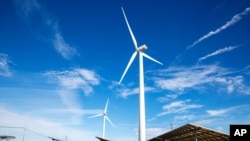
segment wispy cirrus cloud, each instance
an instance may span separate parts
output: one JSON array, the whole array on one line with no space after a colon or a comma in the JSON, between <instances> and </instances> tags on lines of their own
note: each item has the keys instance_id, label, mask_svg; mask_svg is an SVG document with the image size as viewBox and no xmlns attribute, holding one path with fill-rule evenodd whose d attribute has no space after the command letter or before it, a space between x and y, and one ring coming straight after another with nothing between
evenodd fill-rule
<instances>
[{"instance_id":1,"label":"wispy cirrus cloud","mask_svg":"<svg viewBox=\"0 0 250 141\"><path fill-rule=\"evenodd\" d=\"M31 29L32 32L40 38L40 39L46 41L44 42L49 42L61 56L65 59L70 59L78 54L77 50L67 43L64 39L62 34L59 29L58 22L55 17L54 17L48 12L46 8L41 5L37 0L13 0L17 10L18 14Z\"/></svg>"},{"instance_id":2,"label":"wispy cirrus cloud","mask_svg":"<svg viewBox=\"0 0 250 141\"><path fill-rule=\"evenodd\" d=\"M8 55L1 53L0 54L0 76L3 76L8 77L12 75L12 72L10 67L9 64L11 62L8 56Z\"/></svg>"},{"instance_id":3,"label":"wispy cirrus cloud","mask_svg":"<svg viewBox=\"0 0 250 141\"><path fill-rule=\"evenodd\" d=\"M248 65L248 66L244 68L244 71L247 73L245 74L250 74L250 65Z\"/></svg>"},{"instance_id":4,"label":"wispy cirrus cloud","mask_svg":"<svg viewBox=\"0 0 250 141\"><path fill-rule=\"evenodd\" d=\"M191 115L187 114L189 115L183 115L179 116L179 115L174 117L174 121L187 121L188 120L189 121L194 119L197 117L195 115Z\"/></svg>"},{"instance_id":5,"label":"wispy cirrus cloud","mask_svg":"<svg viewBox=\"0 0 250 141\"><path fill-rule=\"evenodd\" d=\"M233 25L240 21L243 17L243 16L248 15L250 11L250 7L247 7L244 11L238 14L234 15L230 21L226 22L226 24L225 24L213 31L211 31L205 35L201 37L197 40L187 47L187 49L189 49L193 47L204 40L212 36L217 34Z\"/></svg>"},{"instance_id":6,"label":"wispy cirrus cloud","mask_svg":"<svg viewBox=\"0 0 250 141\"><path fill-rule=\"evenodd\" d=\"M206 110L206 113L210 116L222 116L230 112L234 112L232 111L243 108L247 108L250 106L240 105L238 106L230 107L222 109L210 110Z\"/></svg>"},{"instance_id":7,"label":"wispy cirrus cloud","mask_svg":"<svg viewBox=\"0 0 250 141\"><path fill-rule=\"evenodd\" d=\"M65 59L69 59L76 55L78 55L78 53L76 49L72 47L67 43L65 41L61 33L57 31L56 33L55 31L53 42L53 44L57 52L62 55Z\"/></svg>"},{"instance_id":8,"label":"wispy cirrus cloud","mask_svg":"<svg viewBox=\"0 0 250 141\"><path fill-rule=\"evenodd\" d=\"M73 112L70 114L73 115L72 118L71 122L79 125L82 121L82 116L81 103L79 100L79 90L83 92L85 96L89 96L90 94L94 92L94 91L93 87L99 84L100 82L100 78L98 74L94 71L86 69L80 68L74 68L74 69L59 71L49 71L44 73L45 77L46 75L50 81L50 83L52 83L56 86L58 90L56 91L58 95L59 95L62 102L67 108L65 109L70 109L69 112Z\"/></svg>"},{"instance_id":9,"label":"wispy cirrus cloud","mask_svg":"<svg viewBox=\"0 0 250 141\"><path fill-rule=\"evenodd\" d=\"M83 94L88 95L93 92L93 88L92 87L99 84L100 83L100 79L99 75L95 72L87 69L79 68L75 68L75 69L60 71L49 71L43 74L54 80L56 80L55 83L56 83L60 86L66 89L73 90L80 89L85 93Z\"/></svg>"},{"instance_id":10,"label":"wispy cirrus cloud","mask_svg":"<svg viewBox=\"0 0 250 141\"><path fill-rule=\"evenodd\" d=\"M166 94L166 95L158 98L157 100L160 102L164 102L176 99L179 95L180 94Z\"/></svg>"},{"instance_id":11,"label":"wispy cirrus cloud","mask_svg":"<svg viewBox=\"0 0 250 141\"><path fill-rule=\"evenodd\" d=\"M215 51L209 54L198 59L199 62L204 60L210 57L214 56L227 52L231 51L237 48L238 47L240 46L228 46L230 47L225 47Z\"/></svg>"},{"instance_id":12,"label":"wispy cirrus cloud","mask_svg":"<svg viewBox=\"0 0 250 141\"><path fill-rule=\"evenodd\" d=\"M170 104L164 105L162 108L163 110L164 111L158 114L157 113L157 117L162 116L169 114L178 113L182 113L186 112L191 109L195 109L203 107L203 105L197 104L190 104L191 100L189 99L185 100L183 100L171 102Z\"/></svg>"},{"instance_id":13,"label":"wispy cirrus cloud","mask_svg":"<svg viewBox=\"0 0 250 141\"><path fill-rule=\"evenodd\" d=\"M162 89L163 89L175 92L180 94L184 92L185 90L190 89L199 89L199 87L206 86L213 86L216 84L220 84L221 87L217 87L218 91L222 90L228 92L226 93L231 93L234 91L236 91L243 94L250 94L250 87L245 84L244 83L244 77L239 75L233 74L233 72L226 68L221 67L215 64L213 65L199 65L188 67L170 67L166 69L162 70L159 70L156 74L155 72L155 77L152 78L156 85Z\"/></svg>"},{"instance_id":14,"label":"wispy cirrus cloud","mask_svg":"<svg viewBox=\"0 0 250 141\"><path fill-rule=\"evenodd\" d=\"M119 97L123 98L127 98L129 96L139 94L139 88L124 88L126 87L122 88L116 90L118 94ZM146 86L144 89L145 91L145 93L150 91L154 91L155 89L156 88Z\"/></svg>"},{"instance_id":15,"label":"wispy cirrus cloud","mask_svg":"<svg viewBox=\"0 0 250 141\"><path fill-rule=\"evenodd\" d=\"M232 108L228 108L226 109L212 110L207 110L206 112L211 116L219 116L224 114L230 111L231 109L232 111Z\"/></svg>"}]
</instances>

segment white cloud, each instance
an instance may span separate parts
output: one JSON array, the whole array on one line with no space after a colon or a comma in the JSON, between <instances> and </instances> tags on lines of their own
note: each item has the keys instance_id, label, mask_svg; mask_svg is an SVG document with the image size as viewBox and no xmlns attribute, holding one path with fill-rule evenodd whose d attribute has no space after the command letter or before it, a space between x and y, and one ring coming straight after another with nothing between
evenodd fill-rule
<instances>
[{"instance_id":1,"label":"white cloud","mask_svg":"<svg viewBox=\"0 0 250 141\"><path fill-rule=\"evenodd\" d=\"M182 91L187 88L192 88L195 86L210 82L211 80L210 76L217 72L218 71L220 71L220 68L214 65L209 65L211 66L203 66L185 67L171 67L167 69L163 70L160 70L160 73L155 73L159 75L159 77L155 76L154 80L156 83L160 88L174 91Z\"/></svg>"},{"instance_id":2,"label":"white cloud","mask_svg":"<svg viewBox=\"0 0 250 141\"><path fill-rule=\"evenodd\" d=\"M238 110L236 109L247 107L243 105L239 105L241 106L236 106L222 109L212 110L206 110L206 113L210 116L223 116L228 113L233 111L234 110Z\"/></svg>"},{"instance_id":3,"label":"white cloud","mask_svg":"<svg viewBox=\"0 0 250 141\"><path fill-rule=\"evenodd\" d=\"M233 16L232 19L225 24L213 31L211 31L207 34L201 37L197 40L191 45L190 45L186 48L189 49L193 47L202 41L212 36L217 34L233 25L240 21L243 17L243 16L247 15L250 11L250 7L247 7L244 11L240 13Z\"/></svg>"},{"instance_id":4,"label":"white cloud","mask_svg":"<svg viewBox=\"0 0 250 141\"><path fill-rule=\"evenodd\" d=\"M138 94L139 93L139 89L137 88L131 89L127 88L123 88L123 89L118 90L119 94L119 96L123 98L127 98L128 96Z\"/></svg>"},{"instance_id":5,"label":"white cloud","mask_svg":"<svg viewBox=\"0 0 250 141\"><path fill-rule=\"evenodd\" d=\"M205 110L205 113L200 113L192 122L198 125L205 126L207 126L214 129L217 129L218 127L226 127L230 124L236 123L240 124L244 124L248 118L248 114L245 113L249 113L249 105L238 105L236 106L232 106L224 108L209 109ZM220 129L220 131L227 132L228 132L228 129L226 128ZM213 123L217 123L216 125ZM225 120L226 119L228 120Z\"/></svg>"},{"instance_id":6,"label":"white cloud","mask_svg":"<svg viewBox=\"0 0 250 141\"><path fill-rule=\"evenodd\" d=\"M220 90L225 90L228 92L226 93L231 93L235 91L236 91L242 94L250 94L250 87L244 84L244 80L243 76L234 76L236 77L232 77L218 78L214 79L216 83L217 83L221 84L225 86L224 88L222 87L221 86Z\"/></svg>"},{"instance_id":7,"label":"white cloud","mask_svg":"<svg viewBox=\"0 0 250 141\"><path fill-rule=\"evenodd\" d=\"M250 74L250 65L248 65L248 66L244 68L244 70L246 74Z\"/></svg>"},{"instance_id":8,"label":"white cloud","mask_svg":"<svg viewBox=\"0 0 250 141\"><path fill-rule=\"evenodd\" d=\"M131 88L133 89L127 88L121 88L117 90L118 96L122 97L123 98L127 98L128 96L135 95L139 94L139 88ZM152 87L146 87L148 86L144 87L144 91L146 95L147 92L153 91L156 89Z\"/></svg>"},{"instance_id":9,"label":"white cloud","mask_svg":"<svg viewBox=\"0 0 250 141\"><path fill-rule=\"evenodd\" d=\"M211 116L220 116L230 111L232 109L221 109L219 110L207 110L206 112Z\"/></svg>"},{"instance_id":10,"label":"white cloud","mask_svg":"<svg viewBox=\"0 0 250 141\"><path fill-rule=\"evenodd\" d=\"M203 105L195 104L190 104L188 103L192 101L189 99L187 100L179 101L175 101L169 104L165 105L162 107L163 111L163 112L160 113L156 116L163 116L168 114L177 113L184 113L189 111L187 110L194 109L195 109L203 107Z\"/></svg>"},{"instance_id":11,"label":"white cloud","mask_svg":"<svg viewBox=\"0 0 250 141\"><path fill-rule=\"evenodd\" d=\"M213 56L214 56L227 52L231 51L238 47L239 46L230 46L228 47L227 47L217 50L214 52L200 58L197 60L201 61Z\"/></svg>"},{"instance_id":12,"label":"white cloud","mask_svg":"<svg viewBox=\"0 0 250 141\"><path fill-rule=\"evenodd\" d=\"M163 97L159 97L157 100L160 102L164 102L176 99L179 95L180 94L167 94Z\"/></svg>"},{"instance_id":13,"label":"white cloud","mask_svg":"<svg viewBox=\"0 0 250 141\"><path fill-rule=\"evenodd\" d=\"M57 52L61 54L65 59L69 59L73 57L73 56L78 54L76 49L72 47L64 41L63 37L61 36L63 35L58 32L56 32L55 35L53 42L53 44Z\"/></svg>"},{"instance_id":14,"label":"white cloud","mask_svg":"<svg viewBox=\"0 0 250 141\"><path fill-rule=\"evenodd\" d=\"M78 54L77 50L71 46L67 43L65 41L59 29L58 22L55 17L54 17L47 11L45 7L44 7L36 0L13 0L19 15L29 27L40 39L50 43L50 44L54 46L55 50L65 59L70 59Z\"/></svg>"},{"instance_id":15,"label":"white cloud","mask_svg":"<svg viewBox=\"0 0 250 141\"><path fill-rule=\"evenodd\" d=\"M231 93L235 91L239 92L243 94L250 94L250 88L246 85L244 83L244 77L242 76L233 76L232 72L225 68L223 68L217 65L195 65L197 66L187 67L171 67L163 70L159 70L155 75L156 76L152 79L155 81L156 85L162 89L164 89L178 93L183 93L185 90L190 89L198 89L204 85L217 86L219 92L222 90L228 92L226 93ZM220 85L215 85L218 84Z\"/></svg>"},{"instance_id":16,"label":"white cloud","mask_svg":"<svg viewBox=\"0 0 250 141\"><path fill-rule=\"evenodd\" d=\"M8 56L8 55L0 53L0 76L3 76L8 77L12 75L12 72L10 67L9 64L11 62Z\"/></svg>"},{"instance_id":17,"label":"white cloud","mask_svg":"<svg viewBox=\"0 0 250 141\"><path fill-rule=\"evenodd\" d=\"M70 90L74 90L81 89L85 94L86 95L90 95L88 94L93 93L93 89L92 87L99 84L100 83L100 79L98 74L96 72L86 69L77 68L77 69L68 70L62 71L54 71L46 72L45 75L46 75L55 80L56 80L56 84L57 82L62 88Z\"/></svg>"},{"instance_id":18,"label":"white cloud","mask_svg":"<svg viewBox=\"0 0 250 141\"><path fill-rule=\"evenodd\" d=\"M67 106L67 108L72 109L80 109L81 105L82 105L79 100L79 91L77 90L81 90L84 94L86 96L88 96L94 92L94 91L93 87L99 84L100 83L100 79L99 75L95 72L87 69L77 68L74 69L61 71L50 71L43 74L48 77L51 82L49 83L52 83L58 86L57 94L59 95L61 99L63 104ZM71 116L76 119L76 124L78 124L78 122L81 122L81 115L74 115L76 116Z\"/></svg>"}]
</instances>

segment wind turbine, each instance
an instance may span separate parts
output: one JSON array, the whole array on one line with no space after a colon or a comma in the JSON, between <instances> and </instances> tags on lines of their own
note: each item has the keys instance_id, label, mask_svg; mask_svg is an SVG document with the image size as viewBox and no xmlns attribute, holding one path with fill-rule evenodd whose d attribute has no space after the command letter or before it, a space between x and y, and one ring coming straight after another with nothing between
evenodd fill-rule
<instances>
[{"instance_id":1,"label":"wind turbine","mask_svg":"<svg viewBox=\"0 0 250 141\"><path fill-rule=\"evenodd\" d=\"M140 46L137 45L137 42L130 26L125 13L122 7L121 7L126 23L129 31L135 48L135 52L133 53L121 78L119 82L119 84L121 83L132 62L133 62L137 54L139 54L139 141L146 141L146 135L145 128L146 130L145 115L145 105L144 88L144 80L143 61L143 57L145 57L159 64L163 65L162 63L156 60L143 52L146 50L147 50L147 46L145 44Z\"/></svg>"},{"instance_id":2,"label":"wind turbine","mask_svg":"<svg viewBox=\"0 0 250 141\"><path fill-rule=\"evenodd\" d=\"M103 130L102 137L104 140L105 136L105 126L106 120L109 121L110 124L114 127L116 127L114 125L108 117L107 114L107 109L109 101L109 99L107 99L106 105L104 110L103 113L98 114L90 117L88 118L93 118L101 116L103 116ZM100 138L98 137L97 137L98 139Z\"/></svg>"}]
</instances>

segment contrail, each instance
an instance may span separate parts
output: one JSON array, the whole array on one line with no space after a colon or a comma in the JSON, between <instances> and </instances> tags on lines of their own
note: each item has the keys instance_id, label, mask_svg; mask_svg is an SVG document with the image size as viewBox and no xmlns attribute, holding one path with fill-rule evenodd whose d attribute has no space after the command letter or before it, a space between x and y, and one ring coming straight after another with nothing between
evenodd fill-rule
<instances>
[{"instance_id":1,"label":"contrail","mask_svg":"<svg viewBox=\"0 0 250 141\"><path fill-rule=\"evenodd\" d=\"M199 61L201 61L213 56L214 56L227 52L231 51L238 47L239 46L228 46L230 47L225 47L215 51L214 52L207 55L203 57L199 58L198 62Z\"/></svg>"},{"instance_id":2,"label":"contrail","mask_svg":"<svg viewBox=\"0 0 250 141\"><path fill-rule=\"evenodd\" d=\"M222 26L213 31L211 31L207 34L203 36L197 40L191 45L190 45L186 48L189 49L193 47L202 41L210 37L219 33L224 30L240 21L243 17L243 16L247 15L250 11L250 7L247 7L244 11L240 13L233 16L232 19Z\"/></svg>"}]
</instances>

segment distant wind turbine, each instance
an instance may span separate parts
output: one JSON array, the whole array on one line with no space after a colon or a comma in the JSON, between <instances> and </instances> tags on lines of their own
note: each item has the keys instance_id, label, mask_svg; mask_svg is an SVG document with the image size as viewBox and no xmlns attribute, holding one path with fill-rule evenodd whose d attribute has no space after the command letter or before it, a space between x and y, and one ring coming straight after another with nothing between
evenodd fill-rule
<instances>
[{"instance_id":1,"label":"distant wind turbine","mask_svg":"<svg viewBox=\"0 0 250 141\"><path fill-rule=\"evenodd\" d=\"M90 117L88 118L93 118L101 116L103 116L103 130L102 137L104 140L105 136L105 124L106 120L108 120L110 124L114 127L116 127L114 125L108 117L107 114L107 109L109 101L109 98L106 103L105 109L104 109L103 113L98 114Z\"/></svg>"},{"instance_id":2,"label":"distant wind turbine","mask_svg":"<svg viewBox=\"0 0 250 141\"><path fill-rule=\"evenodd\" d=\"M132 38L133 43L135 48L135 52L133 53L121 78L119 82L119 84L121 83L123 79L131 64L135 58L138 52L139 56L139 141L146 141L146 135L145 128L146 130L145 115L145 106L144 89L144 79L143 62L143 57L145 57L159 64L163 65L162 63L158 61L143 52L147 49L147 46L145 44L138 47L137 42L130 26L125 13L122 7L121 7L126 23L129 31Z\"/></svg>"}]
</instances>

